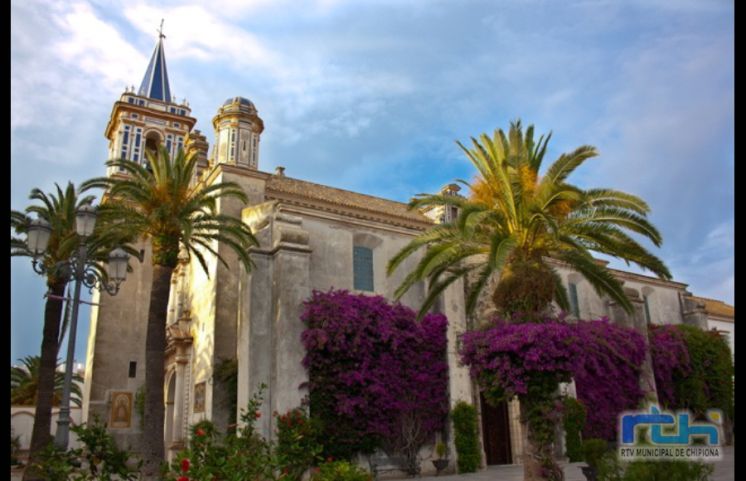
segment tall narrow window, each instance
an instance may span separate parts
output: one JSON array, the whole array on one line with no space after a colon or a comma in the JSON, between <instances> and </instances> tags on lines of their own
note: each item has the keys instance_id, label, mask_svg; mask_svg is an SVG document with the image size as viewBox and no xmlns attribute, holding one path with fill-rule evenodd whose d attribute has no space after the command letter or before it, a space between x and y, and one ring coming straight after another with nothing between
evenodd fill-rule
<instances>
[{"instance_id":1,"label":"tall narrow window","mask_svg":"<svg viewBox=\"0 0 746 481\"><path fill-rule=\"evenodd\" d=\"M569 283L569 300L570 304L571 312L574 317L578 319L580 318L579 309L578 295L577 290L577 285L574 283Z\"/></svg>"},{"instance_id":2,"label":"tall narrow window","mask_svg":"<svg viewBox=\"0 0 746 481\"><path fill-rule=\"evenodd\" d=\"M135 132L136 132L134 145L133 152L133 156L132 160L136 162L140 161L139 160L140 151L140 147L142 132L142 128L136 128Z\"/></svg>"},{"instance_id":3,"label":"tall narrow window","mask_svg":"<svg viewBox=\"0 0 746 481\"><path fill-rule=\"evenodd\" d=\"M643 295L644 304L644 308L645 318L647 323L651 323L651 318L649 306L649 296L647 295Z\"/></svg>"},{"instance_id":4,"label":"tall narrow window","mask_svg":"<svg viewBox=\"0 0 746 481\"><path fill-rule=\"evenodd\" d=\"M353 246L353 263L354 285L354 290L373 291L374 289L373 274L373 262L372 249L361 246Z\"/></svg>"},{"instance_id":5,"label":"tall narrow window","mask_svg":"<svg viewBox=\"0 0 746 481\"><path fill-rule=\"evenodd\" d=\"M129 142L130 126L124 126L124 130L121 147L121 159L128 159Z\"/></svg>"}]
</instances>

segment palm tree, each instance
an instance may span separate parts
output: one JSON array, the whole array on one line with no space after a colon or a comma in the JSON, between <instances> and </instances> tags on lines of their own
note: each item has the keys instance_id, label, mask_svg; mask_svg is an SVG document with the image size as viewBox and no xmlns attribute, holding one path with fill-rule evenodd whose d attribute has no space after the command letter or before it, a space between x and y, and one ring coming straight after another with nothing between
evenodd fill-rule
<instances>
[{"instance_id":1,"label":"palm tree","mask_svg":"<svg viewBox=\"0 0 746 481\"><path fill-rule=\"evenodd\" d=\"M47 272L46 279L48 294L45 307L44 324L37 384L36 407L29 454L31 463L35 457L51 440L51 412L54 399L55 379L60 331L60 320L63 306L59 299L64 293L68 280L67 276L56 268L58 263L70 259L80 244L75 227L76 212L80 207L91 204L95 197L81 195L87 188L76 189L70 182L64 191L55 183L56 193L47 194L36 188L31 191L30 199L42 204L28 206L24 212L11 210L11 226L17 234L25 234L31 221L29 214L34 214L48 223L51 228L48 247L41 260ZM23 238L11 236L11 256L32 256ZM33 476L29 469L28 475L24 474L25 480Z\"/></svg>"},{"instance_id":2,"label":"palm tree","mask_svg":"<svg viewBox=\"0 0 746 481\"><path fill-rule=\"evenodd\" d=\"M515 312L534 314L544 311L553 299L564 309L568 308L567 293L549 259L562 261L585 277L600 295L607 295L631 313L632 307L619 282L592 257L591 251L616 257L650 270L662 278L670 280L671 274L662 261L649 252L625 231L640 234L660 247L661 235L647 219L648 205L639 197L612 189L582 189L566 182L567 177L586 160L597 155L595 147L583 146L568 154L562 154L541 177L539 172L551 134L534 141L534 128L530 125L523 134L520 121L512 122L508 136L499 128L491 138L485 134L473 140L471 150L458 143L479 172L473 183L462 182L470 188L470 197L420 194L410 204L410 208L456 207L459 213L455 221L436 226L415 238L389 261L387 274L391 275L404 260L423 247L425 252L415 269L406 277L395 293L397 300L417 281L428 280L428 294L420 312L421 316L429 309L443 290L456 280L468 276L469 284L466 301L467 313L473 313L479 297L493 275L500 276L492 295L495 307L507 316Z\"/></svg>"},{"instance_id":3,"label":"palm tree","mask_svg":"<svg viewBox=\"0 0 746 481\"><path fill-rule=\"evenodd\" d=\"M40 356L28 356L19 360L23 366L12 366L10 370L11 385L11 405L36 405L37 401L37 394L41 361ZM64 373L58 369L55 372L54 392L53 405L58 406L61 401L64 382ZM71 387L71 402L80 408L81 400L82 396L80 388L83 378L77 374L73 374L73 383ZM59 361L56 367L59 367L63 364Z\"/></svg>"},{"instance_id":4,"label":"palm tree","mask_svg":"<svg viewBox=\"0 0 746 481\"><path fill-rule=\"evenodd\" d=\"M197 157L191 154L186 156L181 149L173 159L162 145L157 154L146 152L149 165L145 166L129 160L111 160L106 165L120 168L124 175L94 179L86 183L86 187L100 187L108 189L108 200L102 208L102 218L113 232L120 229L135 233L152 243L153 276L147 324L144 423L143 434L144 474L151 479L157 476L159 467L164 458L163 434L164 426L164 353L166 345L165 320L167 316L172 273L177 264L179 252L182 248L195 257L206 273L205 253L215 256L228 267L215 248L216 243L222 243L234 251L248 270L252 265L248 252L249 247L258 245L249 227L237 218L219 213L216 200L224 198L235 198L246 204L247 198L240 186L231 182L223 182L210 185L194 180Z\"/></svg>"},{"instance_id":5,"label":"palm tree","mask_svg":"<svg viewBox=\"0 0 746 481\"><path fill-rule=\"evenodd\" d=\"M472 148L458 144L479 172L473 184L462 182L470 188L469 198L452 195L419 195L410 204L411 208L456 207L459 213L454 221L436 226L415 238L388 262L389 276L408 257L423 248L425 252L412 272L408 274L395 293L398 300L416 281L428 280L428 291L419 316L427 312L444 289L461 277L467 280L466 311L472 314L481 294L494 276L499 278L491 296L495 306L505 317L521 312L526 320L539 320L554 300L564 309L568 308L567 293L549 259L559 260L580 273L600 295L606 295L617 302L629 313L633 309L619 282L601 265L594 260L591 252L598 252L631 262L650 270L662 278L670 279L671 275L664 263L631 237L627 232L638 234L660 246L661 235L647 219L649 208L643 200L633 195L610 189L582 189L567 182L568 176L588 159L598 155L594 147L582 146L567 154L563 154L540 176L539 172L551 134L534 141L534 127L529 125L524 135L520 121L512 122L508 135L498 128L492 137L482 133L479 140L472 138ZM544 479L540 458L553 464L553 472L561 476L546 447L535 444L528 413L538 408L542 400L526 399L521 405L521 421L524 438L524 480Z\"/></svg>"}]
</instances>

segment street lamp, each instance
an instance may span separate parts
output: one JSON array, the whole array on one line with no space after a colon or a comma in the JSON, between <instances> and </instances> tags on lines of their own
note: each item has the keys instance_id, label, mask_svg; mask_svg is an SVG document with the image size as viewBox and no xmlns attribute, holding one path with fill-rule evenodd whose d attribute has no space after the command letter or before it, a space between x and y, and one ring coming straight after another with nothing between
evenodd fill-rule
<instances>
[{"instance_id":1,"label":"street lamp","mask_svg":"<svg viewBox=\"0 0 746 481\"><path fill-rule=\"evenodd\" d=\"M72 380L77 322L80 300L81 284L91 289L103 289L112 296L117 294L121 283L125 281L129 256L122 248L116 248L109 254L106 280L95 260L89 259L87 240L92 235L96 221L96 208L87 204L76 211L76 232L81 239L77 251L70 259L62 261L51 267L57 275L68 276L70 281L75 280L75 287L71 317L62 399L55 438L55 444L62 449L67 449L69 438L70 410L70 397ZM47 248L51 231L49 224L42 219L32 221L28 228L27 245L33 256L33 269L40 274L46 274L48 269L39 259L43 256Z\"/></svg>"}]
</instances>

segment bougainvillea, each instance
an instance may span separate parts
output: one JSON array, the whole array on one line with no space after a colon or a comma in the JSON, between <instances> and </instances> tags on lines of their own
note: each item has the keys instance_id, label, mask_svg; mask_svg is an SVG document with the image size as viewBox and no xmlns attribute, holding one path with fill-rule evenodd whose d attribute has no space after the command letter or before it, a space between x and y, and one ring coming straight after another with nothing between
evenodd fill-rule
<instances>
[{"instance_id":1,"label":"bougainvillea","mask_svg":"<svg viewBox=\"0 0 746 481\"><path fill-rule=\"evenodd\" d=\"M664 326L651 326L648 335L650 344L651 356L659 402L666 408L674 409L682 407L685 402L679 398L681 393L677 393L676 386L687 376L691 374L692 370L687 346L682 332L674 324Z\"/></svg>"},{"instance_id":2,"label":"bougainvillea","mask_svg":"<svg viewBox=\"0 0 746 481\"><path fill-rule=\"evenodd\" d=\"M582 346L576 342L573 326L555 319L537 323L509 324L497 319L493 328L464 333L461 354L464 364L469 365L472 376L476 378L488 402L494 403L517 396L521 404L521 419L527 430L527 441L533 446L531 458L524 458L524 477L528 479L539 479L558 480L563 479L562 470L554 458L551 447L554 439L555 426L561 417L562 410L558 394L558 383L570 381L572 373L576 371L581 360Z\"/></svg>"},{"instance_id":3,"label":"bougainvillea","mask_svg":"<svg viewBox=\"0 0 746 481\"><path fill-rule=\"evenodd\" d=\"M585 437L597 437L613 440L616 432L617 416L622 411L638 407L643 394L639 386L639 372L645 353L645 340L636 330L613 325L606 319L568 324L560 318L541 323L511 324L496 320L496 326L486 330L467 333L463 335L462 361L470 367L471 374L476 378L488 399L509 399L514 395L529 397L530 384L545 383L547 392L558 383L575 379L578 398L585 406L594 406L588 412L584 433ZM551 415L548 402L543 407L545 416Z\"/></svg>"},{"instance_id":4,"label":"bougainvillea","mask_svg":"<svg viewBox=\"0 0 746 481\"><path fill-rule=\"evenodd\" d=\"M573 330L571 325L560 322L509 324L496 321L497 326L486 330L474 331L463 333L461 354L462 362L470 367L470 373L477 380L486 397L495 402L511 399L513 396L526 394L532 377L542 374L552 373L558 382L570 380L571 373L576 370L581 352L581 347L573 341Z\"/></svg>"},{"instance_id":5,"label":"bougainvillea","mask_svg":"<svg viewBox=\"0 0 746 481\"><path fill-rule=\"evenodd\" d=\"M639 383L640 369L645 357L646 342L643 336L636 330L615 325L605 318L599 320L578 322L574 327L578 342L583 348L582 362L573 374L576 385L577 398L585 405L593 408L588 409L586 424L583 433L585 438L616 439L618 416L622 411L638 408L644 395Z\"/></svg>"},{"instance_id":6,"label":"bougainvillea","mask_svg":"<svg viewBox=\"0 0 746 481\"><path fill-rule=\"evenodd\" d=\"M350 459L357 451L370 452L378 445L396 451L421 442L443 427L448 411L446 345L447 320L442 314L429 314L417 323L415 311L399 304L390 305L384 298L350 294L346 291L315 292L306 303L302 319L307 327L301 337L307 352L304 363L309 372L309 384L311 416L321 420L326 456ZM418 432L417 440L407 435Z\"/></svg>"}]
</instances>

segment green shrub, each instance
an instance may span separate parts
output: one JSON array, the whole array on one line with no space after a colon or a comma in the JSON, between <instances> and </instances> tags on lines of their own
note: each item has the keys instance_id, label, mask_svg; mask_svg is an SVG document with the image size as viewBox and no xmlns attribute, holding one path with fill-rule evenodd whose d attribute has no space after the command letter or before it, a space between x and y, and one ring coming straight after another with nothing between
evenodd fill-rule
<instances>
[{"instance_id":1,"label":"green shrub","mask_svg":"<svg viewBox=\"0 0 746 481\"><path fill-rule=\"evenodd\" d=\"M310 419L305 409L301 408L296 408L283 415L276 415L277 427L277 442L276 453L279 466L286 475L287 481L299 481L306 470L324 459L320 456L324 448L319 441L320 432L318 419Z\"/></svg>"},{"instance_id":2,"label":"green shrub","mask_svg":"<svg viewBox=\"0 0 746 481\"><path fill-rule=\"evenodd\" d=\"M478 437L477 416L476 410L473 406L462 401L456 404L451 413L454 429L454 436L457 458L457 465L460 473L476 472L482 462Z\"/></svg>"},{"instance_id":3,"label":"green shrub","mask_svg":"<svg viewBox=\"0 0 746 481\"><path fill-rule=\"evenodd\" d=\"M597 481L708 481L715 467L709 463L678 460L642 461L636 461L628 463L621 463L614 453L607 453L602 459L597 472Z\"/></svg>"},{"instance_id":4,"label":"green shrub","mask_svg":"<svg viewBox=\"0 0 746 481\"><path fill-rule=\"evenodd\" d=\"M588 466L597 468L599 465L603 456L608 452L608 444L606 440L600 439L592 439L594 438L583 441L582 445L583 457Z\"/></svg>"},{"instance_id":5,"label":"green shrub","mask_svg":"<svg viewBox=\"0 0 746 481\"><path fill-rule=\"evenodd\" d=\"M677 408L688 408L700 417L708 409L714 408L721 409L728 419L733 419L733 379L734 371L730 349L727 343L719 334L709 331L704 331L694 326L684 325L677 325L678 329L683 333L690 359L692 371L675 386L676 396L679 401Z\"/></svg>"},{"instance_id":6,"label":"green shrub","mask_svg":"<svg viewBox=\"0 0 746 481\"><path fill-rule=\"evenodd\" d=\"M371 481L371 475L363 469L347 461L334 461L325 463L319 466L318 470L311 477L311 481Z\"/></svg>"},{"instance_id":7,"label":"green shrub","mask_svg":"<svg viewBox=\"0 0 746 481\"><path fill-rule=\"evenodd\" d=\"M707 481L714 470L714 465L700 462L678 461L636 461L629 464L625 470L624 481Z\"/></svg>"},{"instance_id":8,"label":"green shrub","mask_svg":"<svg viewBox=\"0 0 746 481\"><path fill-rule=\"evenodd\" d=\"M38 462L30 467L49 481L111 481L116 480L133 481L139 478L140 461L135 467L131 467L131 454L118 448L114 440L107 430L105 425L97 418L91 423L78 426L72 426L71 430L75 433L83 447L77 449L61 450L51 443L42 451Z\"/></svg>"},{"instance_id":9,"label":"green shrub","mask_svg":"<svg viewBox=\"0 0 746 481\"><path fill-rule=\"evenodd\" d=\"M271 444L262 437L255 429L256 420L260 417L259 408L262 402L262 391L267 387L263 385L259 393L250 400L246 410L242 410L241 416L242 428L221 435L211 421L203 421L192 426L190 443L188 449L181 451L162 477L167 480L176 480L185 477L192 481L211 481L216 478L222 481L267 480L275 479L275 472L279 470Z\"/></svg>"},{"instance_id":10,"label":"green shrub","mask_svg":"<svg viewBox=\"0 0 746 481\"><path fill-rule=\"evenodd\" d=\"M563 402L563 423L565 434L566 454L570 462L578 462L583 460L583 448L581 434L586 418L586 409L583 403L574 398L566 397Z\"/></svg>"}]
</instances>

